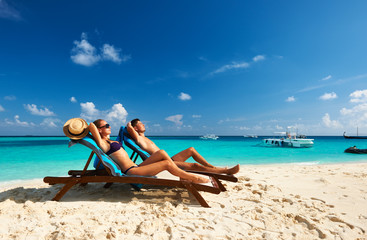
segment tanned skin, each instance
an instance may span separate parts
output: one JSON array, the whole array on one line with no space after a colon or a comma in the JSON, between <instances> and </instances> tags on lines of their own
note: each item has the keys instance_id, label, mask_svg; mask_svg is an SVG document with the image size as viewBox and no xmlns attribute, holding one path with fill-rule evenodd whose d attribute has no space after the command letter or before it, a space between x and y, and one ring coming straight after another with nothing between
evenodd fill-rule
<instances>
[{"instance_id":1,"label":"tanned skin","mask_svg":"<svg viewBox=\"0 0 367 240\"><path fill-rule=\"evenodd\" d=\"M207 171L209 172L225 174L234 174L238 172L240 168L239 165L237 165L231 168L224 168L216 167L207 162L193 147L184 150L178 153L171 158L177 166L185 170ZM141 121L136 119L137 120L133 120L134 127L130 121L127 125L127 130L130 135L133 139L140 147L151 155L159 151L163 151L151 140L145 136L145 125ZM191 157L197 162L195 163L190 163L185 161Z\"/></svg>"},{"instance_id":2,"label":"tanned skin","mask_svg":"<svg viewBox=\"0 0 367 240\"><path fill-rule=\"evenodd\" d=\"M191 181L195 183L207 183L209 180L200 176L193 174L188 173L179 168L169 157L164 151L158 151L153 154L142 163L137 166L134 162L133 163L124 149L120 147L120 149L114 152L109 155L120 167L124 171L133 166L136 166L128 171L128 174L153 176L165 170L176 176L186 180ZM99 119L94 122L89 124L89 129L93 137L97 144L104 152L108 152L110 149L110 145L112 141L110 140L111 128L107 126L107 122L101 119Z\"/></svg>"}]
</instances>

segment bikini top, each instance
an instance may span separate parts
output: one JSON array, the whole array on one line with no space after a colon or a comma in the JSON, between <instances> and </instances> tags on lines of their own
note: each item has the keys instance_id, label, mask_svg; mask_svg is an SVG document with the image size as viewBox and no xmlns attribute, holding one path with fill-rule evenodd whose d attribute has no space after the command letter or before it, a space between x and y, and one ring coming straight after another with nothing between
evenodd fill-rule
<instances>
[{"instance_id":1,"label":"bikini top","mask_svg":"<svg viewBox=\"0 0 367 240\"><path fill-rule=\"evenodd\" d=\"M120 148L121 150L122 144L123 143L117 142L109 142L110 144L110 148L108 152L105 153L108 155L110 155L115 152L119 150Z\"/></svg>"}]
</instances>

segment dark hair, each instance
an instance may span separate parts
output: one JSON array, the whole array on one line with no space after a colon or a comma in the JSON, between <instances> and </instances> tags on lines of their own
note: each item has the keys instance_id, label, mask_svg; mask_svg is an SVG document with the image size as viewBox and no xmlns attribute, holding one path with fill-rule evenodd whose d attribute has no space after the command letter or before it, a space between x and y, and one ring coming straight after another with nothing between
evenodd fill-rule
<instances>
[{"instance_id":1,"label":"dark hair","mask_svg":"<svg viewBox=\"0 0 367 240\"><path fill-rule=\"evenodd\" d=\"M140 119L136 118L137 119L133 119L131 122L132 127L135 127L138 121L140 121Z\"/></svg>"},{"instance_id":2,"label":"dark hair","mask_svg":"<svg viewBox=\"0 0 367 240\"><path fill-rule=\"evenodd\" d=\"M104 120L102 119L98 119L93 122L98 129L100 126L100 122Z\"/></svg>"}]
</instances>

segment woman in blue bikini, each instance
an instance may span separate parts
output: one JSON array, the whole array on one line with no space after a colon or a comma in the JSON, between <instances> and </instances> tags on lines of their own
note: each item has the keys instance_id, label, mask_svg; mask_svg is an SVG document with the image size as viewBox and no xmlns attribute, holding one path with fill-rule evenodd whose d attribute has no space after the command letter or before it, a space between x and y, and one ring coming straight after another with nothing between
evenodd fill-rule
<instances>
[{"instance_id":1,"label":"woman in blue bikini","mask_svg":"<svg viewBox=\"0 0 367 240\"><path fill-rule=\"evenodd\" d=\"M98 146L117 163L125 174L153 176L165 170L178 177L191 181L195 183L205 183L209 181L208 179L186 172L177 167L176 165L167 154L165 151L161 150L156 152L143 162L137 166L134 162L133 163L126 152L122 147L121 143L109 139L111 133L111 129L109 124L105 120L99 119L89 124L89 130L93 136Z\"/></svg>"}]
</instances>

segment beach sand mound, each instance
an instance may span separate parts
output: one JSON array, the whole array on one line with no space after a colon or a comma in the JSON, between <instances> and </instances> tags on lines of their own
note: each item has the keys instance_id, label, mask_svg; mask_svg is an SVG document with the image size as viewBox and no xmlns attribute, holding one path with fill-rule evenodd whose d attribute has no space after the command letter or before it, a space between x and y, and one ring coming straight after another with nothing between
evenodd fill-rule
<instances>
[{"instance_id":1,"label":"beach sand mound","mask_svg":"<svg viewBox=\"0 0 367 240\"><path fill-rule=\"evenodd\" d=\"M267 166L242 166L238 183L225 182L228 191L217 194L201 193L212 208L203 208L185 190L157 187L144 189L140 192L133 191L128 184L114 184L108 189L103 188L103 184L91 184L73 187L60 202L49 201L61 187L61 185L48 186L40 181L29 183L19 183L15 186L3 186L0 195L0 239L348 239L367 239L367 164L347 164L345 165L326 165L304 166L287 165Z\"/></svg>"}]
</instances>

